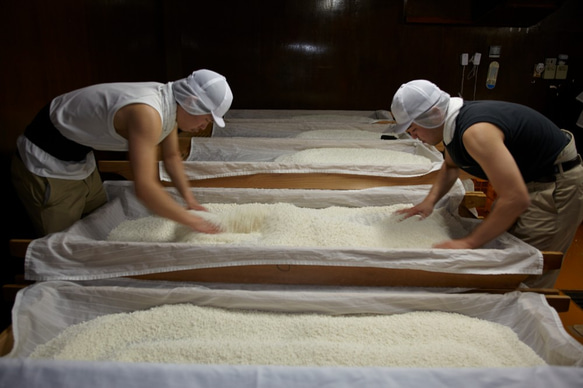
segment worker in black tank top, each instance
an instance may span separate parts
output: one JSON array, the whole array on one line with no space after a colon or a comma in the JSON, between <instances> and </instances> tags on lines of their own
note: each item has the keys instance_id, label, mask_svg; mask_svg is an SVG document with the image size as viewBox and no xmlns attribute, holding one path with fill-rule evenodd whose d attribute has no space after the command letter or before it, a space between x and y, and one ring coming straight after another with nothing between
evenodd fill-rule
<instances>
[{"instance_id":1,"label":"worker in black tank top","mask_svg":"<svg viewBox=\"0 0 583 388\"><path fill-rule=\"evenodd\" d=\"M583 168L572 134L559 128L543 115L528 107L513 103L497 101L478 101L466 102L459 98L452 98L428 80L414 80L401 86L394 96L391 111L397 123L393 131L398 134L406 131L410 136L433 146L443 142L445 146L444 161L434 184L423 202L400 212L407 218L416 215L426 217L431 214L435 205L451 188L459 176L460 169L480 178L488 180L497 194L496 203L482 223L466 236L436 244L434 248L461 249L480 248L507 231L539 249L566 252L583 218ZM551 277L543 276L532 278L532 286L553 286L557 273Z\"/></svg>"},{"instance_id":2,"label":"worker in black tank top","mask_svg":"<svg viewBox=\"0 0 583 388\"><path fill-rule=\"evenodd\" d=\"M525 182L533 181L553 174L552 167L557 157L569 142L568 136L546 117L531 108L519 104L496 101L472 101L463 103L455 121L455 130L452 141L447 144L447 151L456 165L473 175L483 179L488 179L480 166L469 154L465 148L462 139L466 130L475 124L484 122L495 125L504 135L504 144L516 162Z\"/></svg>"}]
</instances>

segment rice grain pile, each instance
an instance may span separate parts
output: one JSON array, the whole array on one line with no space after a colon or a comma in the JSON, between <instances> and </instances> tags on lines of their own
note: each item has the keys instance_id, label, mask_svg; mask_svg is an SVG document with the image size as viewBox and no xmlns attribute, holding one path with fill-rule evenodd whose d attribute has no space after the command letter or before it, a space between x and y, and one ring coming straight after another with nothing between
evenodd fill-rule
<instances>
[{"instance_id":1,"label":"rice grain pile","mask_svg":"<svg viewBox=\"0 0 583 388\"><path fill-rule=\"evenodd\" d=\"M367 123L371 124L378 119L374 118L357 115L348 115L326 114L311 114L309 115L303 115L291 116L290 119L296 121L313 122L336 123L345 123L349 122L358 123Z\"/></svg>"},{"instance_id":2,"label":"rice grain pile","mask_svg":"<svg viewBox=\"0 0 583 388\"><path fill-rule=\"evenodd\" d=\"M342 130L338 129L333 129L329 130L311 130L302 132L296 135L295 138L306 139L323 139L346 140L380 140L382 135L381 133L355 129Z\"/></svg>"},{"instance_id":3,"label":"rice grain pile","mask_svg":"<svg viewBox=\"0 0 583 388\"><path fill-rule=\"evenodd\" d=\"M391 150L363 148L332 148L312 148L289 154L282 155L276 158L275 162L295 163L306 164L323 163L361 165L401 165L405 164L420 165L425 165L429 166L431 162L427 157L410 153Z\"/></svg>"},{"instance_id":4,"label":"rice grain pile","mask_svg":"<svg viewBox=\"0 0 583 388\"><path fill-rule=\"evenodd\" d=\"M417 248L430 248L436 243L463 235L467 233L453 217L444 211L436 211L424 220L414 217L401 221L402 216L394 212L412 205L406 204L352 208L348 207L331 207L322 209L304 208L287 203L263 204L259 203L243 204L205 204L209 212L194 212L221 227L223 233L211 234L198 233L171 220L156 216L149 216L132 220L125 220L111 231L108 237L108 241L149 242L178 242L198 244L243 244L253 246L335 247L361 247L386 249Z\"/></svg>"},{"instance_id":5,"label":"rice grain pile","mask_svg":"<svg viewBox=\"0 0 583 388\"><path fill-rule=\"evenodd\" d=\"M545 365L544 361L509 328L503 325L454 313L436 312L414 312L392 315L367 315L333 316L317 314L282 313L230 310L186 304L160 306L144 311L106 315L68 328L55 338L35 349L30 358L107 361L251 365L325 366L466 367L515 367Z\"/></svg>"}]
</instances>

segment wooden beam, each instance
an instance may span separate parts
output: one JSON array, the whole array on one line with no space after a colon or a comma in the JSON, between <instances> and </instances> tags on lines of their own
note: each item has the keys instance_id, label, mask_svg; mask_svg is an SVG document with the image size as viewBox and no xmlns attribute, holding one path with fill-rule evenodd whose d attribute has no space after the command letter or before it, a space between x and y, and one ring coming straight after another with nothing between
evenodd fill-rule
<instances>
[{"instance_id":1,"label":"wooden beam","mask_svg":"<svg viewBox=\"0 0 583 388\"><path fill-rule=\"evenodd\" d=\"M13 256L19 258L24 258L27 250L28 246L32 240L33 239L10 239L9 242L9 248L11 256Z\"/></svg>"},{"instance_id":2,"label":"wooden beam","mask_svg":"<svg viewBox=\"0 0 583 388\"><path fill-rule=\"evenodd\" d=\"M564 254L558 251L542 251L543 257L543 272L560 269L562 267L562 263Z\"/></svg>"},{"instance_id":3,"label":"wooden beam","mask_svg":"<svg viewBox=\"0 0 583 388\"><path fill-rule=\"evenodd\" d=\"M365 267L332 266L310 265L244 265L166 272L135 276L130 278L153 280L223 283L307 285L350 286L381 287L391 286L410 287L451 287L474 288L516 288L528 275L514 274L487 275L442 273L418 270Z\"/></svg>"}]
</instances>

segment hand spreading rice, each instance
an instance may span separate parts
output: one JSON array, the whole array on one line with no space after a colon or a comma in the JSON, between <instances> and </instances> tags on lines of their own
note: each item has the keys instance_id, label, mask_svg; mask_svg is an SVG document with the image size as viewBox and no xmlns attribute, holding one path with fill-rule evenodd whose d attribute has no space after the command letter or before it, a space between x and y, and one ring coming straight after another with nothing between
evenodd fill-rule
<instances>
[{"instance_id":1,"label":"hand spreading rice","mask_svg":"<svg viewBox=\"0 0 583 388\"><path fill-rule=\"evenodd\" d=\"M333 164L342 164L349 163L352 165L401 165L405 164L418 165L425 165L429 166L432 162L427 157L399 151L379 149L357 148L331 148L313 148L304 150L289 154L282 155L276 158L275 162L287 163L310 164L326 163Z\"/></svg>"},{"instance_id":2,"label":"hand spreading rice","mask_svg":"<svg viewBox=\"0 0 583 388\"><path fill-rule=\"evenodd\" d=\"M331 207L323 209L304 208L285 203L269 204L252 203L248 204L205 204L209 212L197 212L197 214L220 226L224 233L210 234L197 233L173 221L156 216L124 221L111 231L108 237L109 241L154 242L180 242L198 244L242 244L256 246L334 247L401 248L430 248L433 244L459 236L467 234L456 220L444 211L437 211L422 221L415 217L401 221L401 216L394 212L410 205L374 206L357 208L341 207Z\"/></svg>"},{"instance_id":3,"label":"hand spreading rice","mask_svg":"<svg viewBox=\"0 0 583 388\"><path fill-rule=\"evenodd\" d=\"M544 361L506 326L458 314L441 312L415 312L391 315L336 316L229 310L185 304L165 305L144 311L107 315L68 328L46 344L38 346L30 357L39 358L80 360L247 365L333 366L464 367L520 367L544 365Z\"/></svg>"}]
</instances>

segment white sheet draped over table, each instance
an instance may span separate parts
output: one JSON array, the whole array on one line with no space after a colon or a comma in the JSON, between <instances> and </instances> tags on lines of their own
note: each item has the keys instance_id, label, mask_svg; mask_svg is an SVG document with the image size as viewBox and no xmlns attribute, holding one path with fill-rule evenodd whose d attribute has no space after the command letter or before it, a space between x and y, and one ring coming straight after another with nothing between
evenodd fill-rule
<instances>
[{"instance_id":1,"label":"white sheet draped over table","mask_svg":"<svg viewBox=\"0 0 583 388\"><path fill-rule=\"evenodd\" d=\"M117 386L134 386L132 381L140 381L143 387L154 387L162 380L165 386L176 386L187 383L204 387L221 386L239 379L236 386L261 387L289 385L314 387L329 384L337 387L368 386L386 386L390 381L406 387L419 386L422 377L424 386L457 388L470 386L475 387L576 387L583 377L583 347L564 330L556 311L548 305L544 296L539 294L515 292L504 294L460 294L454 289L413 289L231 285L221 284L194 284L126 279L108 279L83 282L54 281L38 283L19 292L13 312L15 346L9 356L0 360L0 386L29 386L60 387L73 386L96 387L115 381ZM203 306L285 312L307 312L325 314L394 314L415 311L440 311L457 313L505 325L513 329L519 337L547 362L550 366L530 368L381 368L244 366L149 364L23 360L37 345L47 342L69 326L104 315L148 309L160 304L190 303ZM150 379L143 379L144 372Z\"/></svg>"},{"instance_id":2,"label":"white sheet draped over table","mask_svg":"<svg viewBox=\"0 0 583 388\"><path fill-rule=\"evenodd\" d=\"M105 185L109 198L108 203L89 216L76 223L67 230L32 241L26 253L25 276L31 280L86 280L204 268L246 265L295 265L348 266L422 270L458 274L514 274L537 275L542 273L543 261L541 252L506 233L481 249L465 250L433 249L375 249L342 247L334 248L279 246L275 247L257 247L234 244L211 246L169 242L155 243L107 242L108 233L123 221L152 215L134 196L132 181L109 181ZM420 202L427 192L428 186L408 186L404 187L383 187L361 190L320 190L193 188L194 194L201 203L271 203L284 202L311 208L323 208L333 206L363 207ZM469 231L482 221L458 217L457 210L465 192L459 180L453 190L437 205L444 208ZM167 190L179 200L174 189Z\"/></svg>"},{"instance_id":3,"label":"white sheet draped over table","mask_svg":"<svg viewBox=\"0 0 583 388\"><path fill-rule=\"evenodd\" d=\"M417 177L439 170L443 161L442 155L434 148L415 140L357 140L353 141L325 140L278 139L268 138L198 138L192 137L190 152L184 163L186 174L190 180L267 173L321 173L408 178ZM366 150L382 150L405 153L427 158L428 164L373 164L367 165L350 163L349 156L344 164L336 164L323 162L306 164L275 162L277 157L313 148L356 148ZM160 164L160 180L171 181L162 161Z\"/></svg>"},{"instance_id":4,"label":"white sheet draped over table","mask_svg":"<svg viewBox=\"0 0 583 388\"><path fill-rule=\"evenodd\" d=\"M327 110L241 110L230 110L225 116L225 127L213 126L212 137L257 137L292 138L303 132L310 131L364 131L363 138L369 139L373 136L379 139L382 134L390 131L394 125L391 113L385 110L369 111Z\"/></svg>"}]
</instances>

